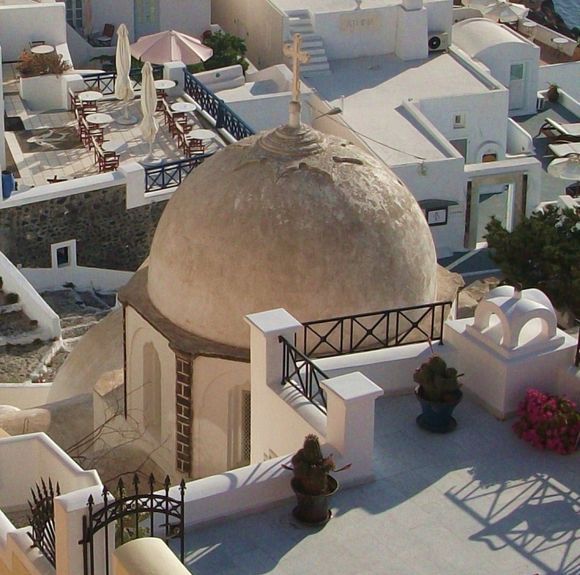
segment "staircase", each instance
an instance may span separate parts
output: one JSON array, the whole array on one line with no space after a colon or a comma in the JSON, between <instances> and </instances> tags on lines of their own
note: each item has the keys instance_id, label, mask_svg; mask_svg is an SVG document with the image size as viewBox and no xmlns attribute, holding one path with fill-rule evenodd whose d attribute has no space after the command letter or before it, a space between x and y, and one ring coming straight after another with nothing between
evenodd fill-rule
<instances>
[{"instance_id":1,"label":"staircase","mask_svg":"<svg viewBox=\"0 0 580 575\"><path fill-rule=\"evenodd\" d=\"M30 318L26 315L20 302L18 295L14 293L6 293L0 286L0 347L14 345L23 345L31 343L42 336L42 331L38 326L38 322Z\"/></svg>"},{"instance_id":2,"label":"staircase","mask_svg":"<svg viewBox=\"0 0 580 575\"><path fill-rule=\"evenodd\" d=\"M302 38L302 49L310 55L310 61L306 64L301 65L301 72L303 77L311 77L321 75L327 75L331 74L329 63L327 58L323 40L321 36L316 34L311 19L310 14L308 10L294 10L286 12L289 19L289 31L291 39L297 33L301 34Z\"/></svg>"}]
</instances>

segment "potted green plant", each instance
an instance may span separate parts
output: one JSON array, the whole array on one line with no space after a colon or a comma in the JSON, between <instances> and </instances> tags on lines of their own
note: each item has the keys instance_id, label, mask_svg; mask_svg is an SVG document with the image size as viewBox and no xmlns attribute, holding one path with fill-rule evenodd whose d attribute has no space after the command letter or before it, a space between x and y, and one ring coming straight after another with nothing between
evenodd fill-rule
<instances>
[{"instance_id":1,"label":"potted green plant","mask_svg":"<svg viewBox=\"0 0 580 575\"><path fill-rule=\"evenodd\" d=\"M294 517L303 523L311 525L324 525L330 518L331 514L328 502L328 498L336 492L339 486L338 481L329 473L333 471L337 472L347 469L350 465L337 469L332 455L325 457L323 456L318 437L314 433L306 436L303 446L292 458L291 465L283 465L287 469L293 471L294 476L290 483L297 498L297 505L293 511Z\"/></svg>"},{"instance_id":2,"label":"potted green plant","mask_svg":"<svg viewBox=\"0 0 580 575\"><path fill-rule=\"evenodd\" d=\"M558 85L553 83L550 83L548 88L546 92L546 97L549 102L554 103L558 101L559 97Z\"/></svg>"},{"instance_id":3,"label":"potted green plant","mask_svg":"<svg viewBox=\"0 0 580 575\"><path fill-rule=\"evenodd\" d=\"M432 355L429 360L416 369L412 379L418 384L415 388L415 394L421 405L423 411L417 418L418 426L433 432L444 433L455 429L456 422L452 415L454 409L462 399L462 393L458 378L462 376L452 367L448 367L446 363L440 356Z\"/></svg>"}]
</instances>

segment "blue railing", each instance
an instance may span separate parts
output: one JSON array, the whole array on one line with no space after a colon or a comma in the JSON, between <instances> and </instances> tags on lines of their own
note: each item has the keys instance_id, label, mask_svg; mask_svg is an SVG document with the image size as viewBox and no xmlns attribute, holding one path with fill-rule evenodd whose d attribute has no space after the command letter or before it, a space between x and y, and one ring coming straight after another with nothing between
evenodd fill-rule
<instances>
[{"instance_id":1,"label":"blue railing","mask_svg":"<svg viewBox=\"0 0 580 575\"><path fill-rule=\"evenodd\" d=\"M153 192L173 187L179 186L188 174L196 167L213 154L205 154L170 162L166 162L159 165L145 167L145 193Z\"/></svg>"},{"instance_id":2,"label":"blue railing","mask_svg":"<svg viewBox=\"0 0 580 575\"><path fill-rule=\"evenodd\" d=\"M83 75L83 80L87 89L99 91L105 95L109 95L114 93L114 89L116 76L116 72L100 72L96 73L88 74ZM129 71L129 76L133 82L134 88L140 88L141 84L142 70L141 68L134 68ZM161 79L163 75L163 66L157 66L153 66L153 73L154 79Z\"/></svg>"},{"instance_id":3,"label":"blue railing","mask_svg":"<svg viewBox=\"0 0 580 575\"><path fill-rule=\"evenodd\" d=\"M216 124L216 129L223 128L231 134L238 141L249 136L254 135L254 131L234 112L218 97L192 74L186 70L184 72L184 92L194 99L201 108L215 120Z\"/></svg>"}]
</instances>

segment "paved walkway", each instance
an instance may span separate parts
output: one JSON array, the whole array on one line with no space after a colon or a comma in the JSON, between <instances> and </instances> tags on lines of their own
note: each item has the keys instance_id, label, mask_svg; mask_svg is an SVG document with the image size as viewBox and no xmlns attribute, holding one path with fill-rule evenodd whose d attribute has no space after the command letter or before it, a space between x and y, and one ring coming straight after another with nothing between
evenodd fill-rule
<instances>
[{"instance_id":1,"label":"paved walkway","mask_svg":"<svg viewBox=\"0 0 580 575\"><path fill-rule=\"evenodd\" d=\"M377 417L375 459L377 481L365 486L341 490L333 499L334 518L323 529L307 529L295 524L290 515L291 501L266 512L222 523L209 528L188 531L186 541L186 565L197 575L292 574L377 575L529 575L540 574L577 575L580 571L580 473L580 454L565 456L537 451L516 437L509 422L500 422L466 399L455 411L459 426L453 434L445 436L432 435L419 429L414 422L418 409L414 396L380 399L376 408Z\"/></svg>"}]
</instances>

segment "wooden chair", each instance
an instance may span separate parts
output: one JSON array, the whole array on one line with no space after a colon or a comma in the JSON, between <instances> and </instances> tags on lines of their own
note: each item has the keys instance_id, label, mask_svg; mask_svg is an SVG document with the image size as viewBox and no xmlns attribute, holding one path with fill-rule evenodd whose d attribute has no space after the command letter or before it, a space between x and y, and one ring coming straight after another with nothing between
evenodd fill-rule
<instances>
[{"instance_id":1,"label":"wooden chair","mask_svg":"<svg viewBox=\"0 0 580 575\"><path fill-rule=\"evenodd\" d=\"M101 142L99 142L95 139L93 139L93 145L95 160L98 164L99 172L103 172L110 171L117 169L119 165L119 160L120 156L116 152L110 151L105 151L101 146Z\"/></svg>"},{"instance_id":2,"label":"wooden chair","mask_svg":"<svg viewBox=\"0 0 580 575\"><path fill-rule=\"evenodd\" d=\"M84 116L81 116L78 123L79 127L79 134L81 141L89 150L93 148L95 142L102 144L104 140L104 133L103 128L89 123Z\"/></svg>"},{"instance_id":3,"label":"wooden chair","mask_svg":"<svg viewBox=\"0 0 580 575\"><path fill-rule=\"evenodd\" d=\"M115 26L112 24L104 24L103 30L100 36L92 38L93 42L95 46L111 46L115 30Z\"/></svg>"},{"instance_id":4,"label":"wooden chair","mask_svg":"<svg viewBox=\"0 0 580 575\"><path fill-rule=\"evenodd\" d=\"M203 140L189 137L185 136L182 142L182 148L185 154L189 157L196 155L205 154L205 148Z\"/></svg>"}]
</instances>

